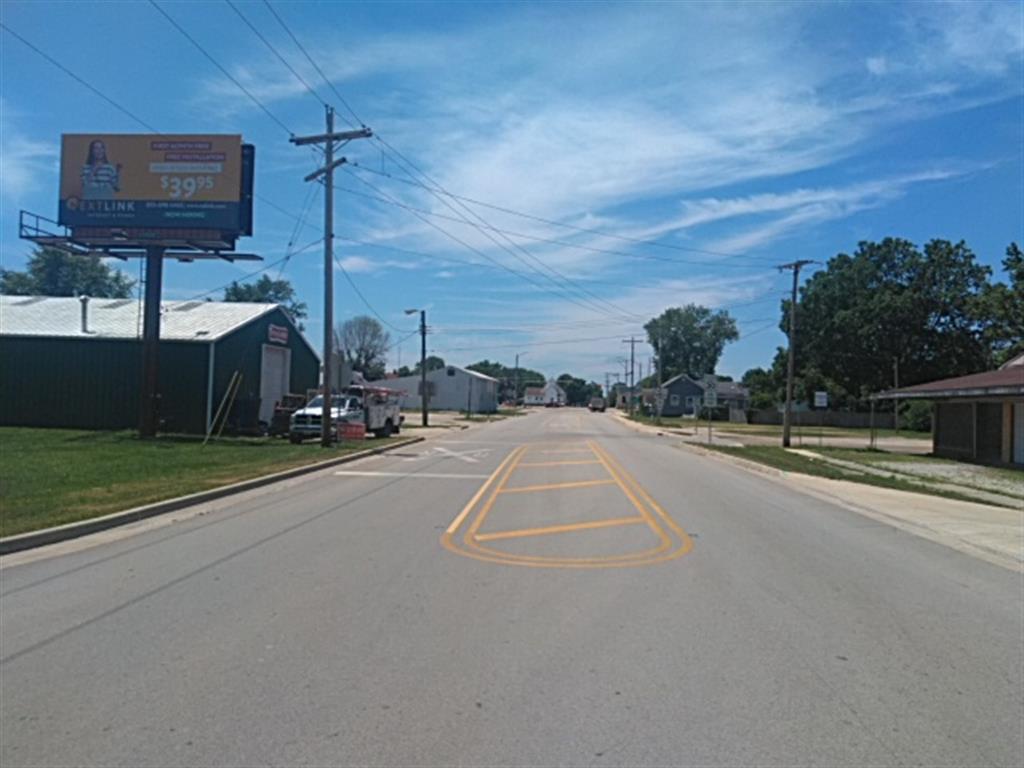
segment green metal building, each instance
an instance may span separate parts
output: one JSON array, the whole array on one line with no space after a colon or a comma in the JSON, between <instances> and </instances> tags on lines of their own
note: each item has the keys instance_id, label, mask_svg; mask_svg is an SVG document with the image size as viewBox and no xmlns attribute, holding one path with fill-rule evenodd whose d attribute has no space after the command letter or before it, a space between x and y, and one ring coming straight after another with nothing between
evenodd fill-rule
<instances>
[{"instance_id":1,"label":"green metal building","mask_svg":"<svg viewBox=\"0 0 1024 768\"><path fill-rule=\"evenodd\" d=\"M130 428L137 425L142 371L141 306L136 299L101 299L31 296L0 296L0 425L100 429ZM165 432L203 434L213 419L236 370L242 378L227 418L228 430L255 431L261 422L270 423L275 403L286 393L304 393L318 384L320 361L316 353L280 305L169 300L162 303L160 357L160 427Z\"/></svg>"}]
</instances>

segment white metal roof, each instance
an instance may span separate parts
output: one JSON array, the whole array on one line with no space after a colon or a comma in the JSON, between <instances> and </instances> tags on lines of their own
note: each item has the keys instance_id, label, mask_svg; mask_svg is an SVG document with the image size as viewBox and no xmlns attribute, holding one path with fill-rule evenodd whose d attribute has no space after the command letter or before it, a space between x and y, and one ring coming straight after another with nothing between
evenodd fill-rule
<instances>
[{"instance_id":1,"label":"white metal roof","mask_svg":"<svg viewBox=\"0 0 1024 768\"><path fill-rule=\"evenodd\" d=\"M87 304L88 332L82 331L80 299L73 297L19 296L0 295L0 335L85 338L140 338L142 333L142 302L135 299L117 299L91 298ZM163 301L161 305L160 337L165 340L206 342L218 339L275 309L277 304L192 301Z\"/></svg>"}]
</instances>

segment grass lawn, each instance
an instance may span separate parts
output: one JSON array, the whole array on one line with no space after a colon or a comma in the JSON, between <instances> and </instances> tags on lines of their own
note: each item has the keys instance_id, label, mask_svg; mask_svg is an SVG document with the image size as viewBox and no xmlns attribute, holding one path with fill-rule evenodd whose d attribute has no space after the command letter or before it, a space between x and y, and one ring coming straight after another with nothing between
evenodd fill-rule
<instances>
[{"instance_id":1,"label":"grass lawn","mask_svg":"<svg viewBox=\"0 0 1024 768\"><path fill-rule=\"evenodd\" d=\"M203 490L384 444L382 439L344 443L327 450L312 442L292 446L286 440L265 438L235 438L218 440L203 446L200 439L183 436L166 436L150 441L141 441L131 432L108 432L52 429L0 428L0 537L94 517L152 502Z\"/></svg>"},{"instance_id":2,"label":"grass lawn","mask_svg":"<svg viewBox=\"0 0 1024 768\"><path fill-rule=\"evenodd\" d=\"M868 440L870 436L870 428L862 428L820 427L813 425L805 425L799 426L794 424L791 431L795 437L800 431L805 439L817 438L819 431L825 438L844 437L862 438ZM782 425L769 425L743 424L727 422L714 422L715 427L721 430L735 433L762 436L782 436ZM891 429L875 428L876 437L900 437L910 439L931 440L931 433L901 429L899 433Z\"/></svg>"},{"instance_id":3,"label":"grass lawn","mask_svg":"<svg viewBox=\"0 0 1024 768\"><path fill-rule=\"evenodd\" d=\"M845 469L774 446L762 446L730 447L714 445L702 447L755 462L788 472L799 473L832 479L843 480L897 490L928 494L945 498L978 503L977 499L968 495L935 488L926 484L893 477L887 477Z\"/></svg>"}]
</instances>

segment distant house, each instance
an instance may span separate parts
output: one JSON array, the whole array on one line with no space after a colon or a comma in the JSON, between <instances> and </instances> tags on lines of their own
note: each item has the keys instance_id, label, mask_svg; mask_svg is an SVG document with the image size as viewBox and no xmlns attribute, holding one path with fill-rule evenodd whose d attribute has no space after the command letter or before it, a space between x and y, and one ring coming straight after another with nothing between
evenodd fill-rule
<instances>
[{"instance_id":1,"label":"distant house","mask_svg":"<svg viewBox=\"0 0 1024 768\"><path fill-rule=\"evenodd\" d=\"M695 409L702 400L705 389L697 382L685 374L680 374L662 383L663 397L662 416L676 416L691 415L695 413Z\"/></svg>"},{"instance_id":2,"label":"distant house","mask_svg":"<svg viewBox=\"0 0 1024 768\"><path fill-rule=\"evenodd\" d=\"M547 382L543 389L543 405L557 405L561 406L566 404L567 400L567 396L565 390L552 379Z\"/></svg>"},{"instance_id":3,"label":"distant house","mask_svg":"<svg viewBox=\"0 0 1024 768\"><path fill-rule=\"evenodd\" d=\"M664 400L661 416L672 416L693 415L696 408L700 408L705 399L706 385L703 380L697 380L685 374L680 374L665 382L662 386ZM735 382L718 380L716 386L718 409L745 410L749 407L749 389Z\"/></svg>"},{"instance_id":4,"label":"distant house","mask_svg":"<svg viewBox=\"0 0 1024 768\"><path fill-rule=\"evenodd\" d=\"M524 405L530 406L544 405L544 387L526 387L524 390Z\"/></svg>"},{"instance_id":5,"label":"distant house","mask_svg":"<svg viewBox=\"0 0 1024 768\"><path fill-rule=\"evenodd\" d=\"M0 414L1 425L95 429L124 429L138 424L142 357L141 322L144 305L136 299L121 299L0 295ZM302 394L319 384L320 358L283 308L276 304L162 300L161 305L158 415L162 432L204 434L224 402L227 429L253 433L272 421L275 406L287 393Z\"/></svg>"},{"instance_id":6,"label":"distant house","mask_svg":"<svg viewBox=\"0 0 1024 768\"><path fill-rule=\"evenodd\" d=\"M427 372L428 406L431 410L467 410L477 413L490 413L497 410L498 400L497 394L498 380L480 373L452 365ZM409 376L383 379L370 384L399 392L401 408L415 410L421 409L421 376L417 374Z\"/></svg>"},{"instance_id":7,"label":"distant house","mask_svg":"<svg viewBox=\"0 0 1024 768\"><path fill-rule=\"evenodd\" d=\"M524 391L524 404L530 406L565 405L566 401L566 394L563 388L552 379L547 381L543 387L526 387Z\"/></svg>"},{"instance_id":8,"label":"distant house","mask_svg":"<svg viewBox=\"0 0 1024 768\"><path fill-rule=\"evenodd\" d=\"M1024 467L1024 355L1020 355L997 370L940 380L881 393L875 396L876 400L909 399L927 400L934 402L933 423L933 453L938 456L987 464Z\"/></svg>"}]
</instances>

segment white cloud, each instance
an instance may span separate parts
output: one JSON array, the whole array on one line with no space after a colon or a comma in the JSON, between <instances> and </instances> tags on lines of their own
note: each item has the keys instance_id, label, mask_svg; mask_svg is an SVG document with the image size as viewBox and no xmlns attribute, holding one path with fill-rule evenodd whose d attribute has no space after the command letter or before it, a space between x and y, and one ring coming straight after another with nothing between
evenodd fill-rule
<instances>
[{"instance_id":1,"label":"white cloud","mask_svg":"<svg viewBox=\"0 0 1024 768\"><path fill-rule=\"evenodd\" d=\"M379 267L372 261L364 257L355 255L357 256L347 256L338 261L346 271L352 273L367 273L373 271Z\"/></svg>"},{"instance_id":2,"label":"white cloud","mask_svg":"<svg viewBox=\"0 0 1024 768\"><path fill-rule=\"evenodd\" d=\"M883 55L866 58L865 65L869 72L874 75L879 76L886 74L888 71L888 64L887 60Z\"/></svg>"}]
</instances>

